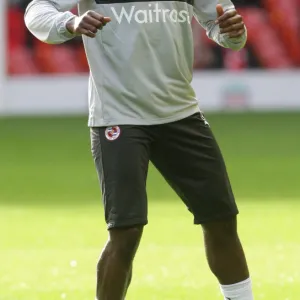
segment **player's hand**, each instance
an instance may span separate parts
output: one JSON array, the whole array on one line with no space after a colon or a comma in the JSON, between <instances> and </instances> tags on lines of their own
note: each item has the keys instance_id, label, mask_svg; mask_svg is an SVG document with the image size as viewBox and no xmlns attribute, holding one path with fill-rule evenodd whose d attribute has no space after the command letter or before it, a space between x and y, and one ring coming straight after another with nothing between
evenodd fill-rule
<instances>
[{"instance_id":1,"label":"player's hand","mask_svg":"<svg viewBox=\"0 0 300 300\"><path fill-rule=\"evenodd\" d=\"M81 35L85 35L92 38L95 38L97 31L102 29L107 23L111 21L110 17L105 17L98 13L93 11L89 11L80 17L78 16L70 20L66 25L67 30L72 33L74 34Z\"/></svg>"},{"instance_id":2,"label":"player's hand","mask_svg":"<svg viewBox=\"0 0 300 300\"><path fill-rule=\"evenodd\" d=\"M218 16L217 20L214 22L219 25L221 34L225 33L229 35L230 39L231 38L241 37L245 32L245 25L243 21L243 17L234 9L224 12L222 5L218 4L216 8Z\"/></svg>"}]
</instances>

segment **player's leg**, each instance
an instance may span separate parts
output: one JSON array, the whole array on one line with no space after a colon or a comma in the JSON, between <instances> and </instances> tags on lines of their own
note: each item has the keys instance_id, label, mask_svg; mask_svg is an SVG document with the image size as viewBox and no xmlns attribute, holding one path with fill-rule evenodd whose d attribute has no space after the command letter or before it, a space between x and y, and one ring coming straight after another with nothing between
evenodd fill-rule
<instances>
[{"instance_id":1,"label":"player's leg","mask_svg":"<svg viewBox=\"0 0 300 300\"><path fill-rule=\"evenodd\" d=\"M124 299L131 278L132 270L132 263L142 235L143 227L147 222L147 207L146 182L149 159L149 150L151 142L151 138L148 132L141 127L137 126L121 126L108 129L104 128L91 128L92 151L102 188L103 199L105 210L105 218L108 225L109 233L109 238L97 265L97 300L120 300Z\"/></svg>"},{"instance_id":2,"label":"player's leg","mask_svg":"<svg viewBox=\"0 0 300 300\"><path fill-rule=\"evenodd\" d=\"M237 231L237 220L235 216L233 217L227 218L202 224L206 254L208 263L211 270L218 279L221 285L222 294L227 298L224 299L241 300L253 300L251 282L249 278L249 273L245 256Z\"/></svg>"},{"instance_id":3,"label":"player's leg","mask_svg":"<svg viewBox=\"0 0 300 300\"><path fill-rule=\"evenodd\" d=\"M97 280L96 295L98 300L110 300L108 299L117 300L124 299L131 280L132 272L132 263L142 235L143 226L132 226L132 227L117 229L119 228L111 229L109 231L109 239L100 257L97 267Z\"/></svg>"},{"instance_id":4,"label":"player's leg","mask_svg":"<svg viewBox=\"0 0 300 300\"><path fill-rule=\"evenodd\" d=\"M228 285L227 290L233 289L234 293L224 292L225 296L233 300L248 300L252 299L250 283L244 280L250 278L244 253L238 237L236 222L236 216L238 212L227 174L226 169L221 153L208 125L201 114L196 114L190 117L180 121L164 125L160 142L153 150L151 160L185 203L194 216L195 224L202 224L204 233L206 251L209 265L221 284ZM245 298L243 294L244 284L246 285L245 290L249 289ZM231 286L240 282L243 288Z\"/></svg>"}]
</instances>

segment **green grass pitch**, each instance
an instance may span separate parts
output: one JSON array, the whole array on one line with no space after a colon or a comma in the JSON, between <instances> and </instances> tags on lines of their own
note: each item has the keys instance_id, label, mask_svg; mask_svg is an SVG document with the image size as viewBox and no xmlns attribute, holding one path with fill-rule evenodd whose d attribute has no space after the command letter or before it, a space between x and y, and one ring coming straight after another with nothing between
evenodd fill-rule
<instances>
[{"instance_id":1,"label":"green grass pitch","mask_svg":"<svg viewBox=\"0 0 300 300\"><path fill-rule=\"evenodd\" d=\"M96 261L107 235L104 222L99 188L89 148L89 135L85 118L22 118L0 119L0 300L90 300L94 299ZM300 300L300 113L264 114L243 114L212 114L207 116L224 154L241 214L239 218L239 232L245 248L253 279L255 299L276 300ZM146 228L134 267L134 276L127 300L221 300L217 282L208 269L205 259L200 228L192 225L192 216L155 170L150 167L148 188L149 202L149 224Z\"/></svg>"}]
</instances>

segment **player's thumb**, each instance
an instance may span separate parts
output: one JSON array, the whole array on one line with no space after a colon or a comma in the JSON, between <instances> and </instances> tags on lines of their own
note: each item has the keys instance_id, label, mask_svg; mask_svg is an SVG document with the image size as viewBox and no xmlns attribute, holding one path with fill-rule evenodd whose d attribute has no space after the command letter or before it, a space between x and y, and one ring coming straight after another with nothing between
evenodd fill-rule
<instances>
[{"instance_id":1,"label":"player's thumb","mask_svg":"<svg viewBox=\"0 0 300 300\"><path fill-rule=\"evenodd\" d=\"M218 4L216 7L216 9L218 17L222 16L224 14L224 10L221 4Z\"/></svg>"}]
</instances>

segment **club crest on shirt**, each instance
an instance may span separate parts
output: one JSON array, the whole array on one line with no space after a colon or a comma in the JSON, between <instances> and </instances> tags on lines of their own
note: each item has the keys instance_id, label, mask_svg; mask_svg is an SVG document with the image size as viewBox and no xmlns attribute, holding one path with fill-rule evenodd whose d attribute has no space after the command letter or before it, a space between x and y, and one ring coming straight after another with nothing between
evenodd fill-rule
<instances>
[{"instance_id":1,"label":"club crest on shirt","mask_svg":"<svg viewBox=\"0 0 300 300\"><path fill-rule=\"evenodd\" d=\"M119 126L109 126L111 127L107 127L105 131L105 136L107 139L108 140L112 141L117 139L120 136L121 130Z\"/></svg>"}]
</instances>

